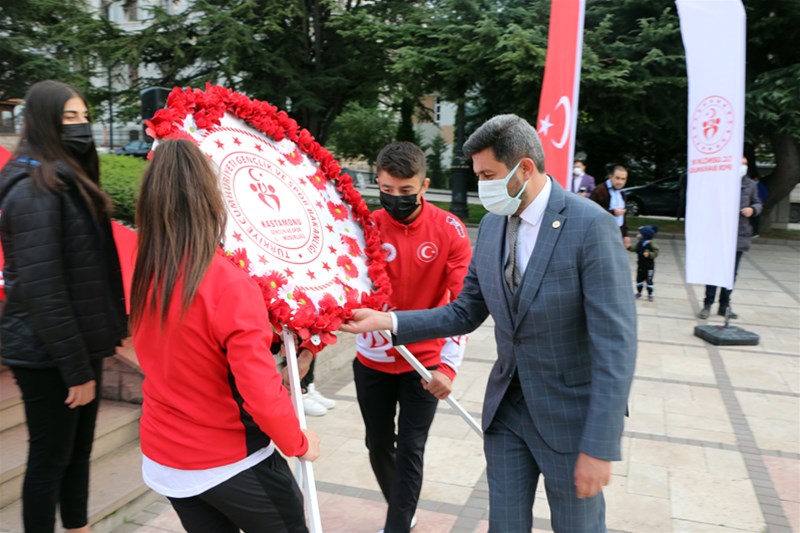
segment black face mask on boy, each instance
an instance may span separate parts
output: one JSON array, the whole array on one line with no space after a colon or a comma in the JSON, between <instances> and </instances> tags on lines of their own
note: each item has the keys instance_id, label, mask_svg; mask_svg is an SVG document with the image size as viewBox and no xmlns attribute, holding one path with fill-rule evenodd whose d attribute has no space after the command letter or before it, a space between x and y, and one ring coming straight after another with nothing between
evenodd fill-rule
<instances>
[{"instance_id":1,"label":"black face mask on boy","mask_svg":"<svg viewBox=\"0 0 800 533\"><path fill-rule=\"evenodd\" d=\"M396 196L380 191L380 201L382 206L392 218L398 221L402 221L408 218L418 208L417 197L418 193L407 195L402 195Z\"/></svg>"},{"instance_id":2,"label":"black face mask on boy","mask_svg":"<svg viewBox=\"0 0 800 533\"><path fill-rule=\"evenodd\" d=\"M76 156L83 156L87 154L94 145L91 126L87 121L83 123L67 124L62 124L62 133L61 138L66 147Z\"/></svg>"}]
</instances>

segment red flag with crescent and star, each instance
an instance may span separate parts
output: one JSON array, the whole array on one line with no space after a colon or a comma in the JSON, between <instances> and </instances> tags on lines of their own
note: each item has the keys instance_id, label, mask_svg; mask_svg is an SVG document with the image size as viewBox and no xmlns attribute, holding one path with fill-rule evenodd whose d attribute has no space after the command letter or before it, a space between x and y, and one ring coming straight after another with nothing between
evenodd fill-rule
<instances>
[{"instance_id":1,"label":"red flag with crescent and star","mask_svg":"<svg viewBox=\"0 0 800 533\"><path fill-rule=\"evenodd\" d=\"M537 130L543 146L545 157L546 171L563 186L569 190L568 185L571 171L576 129L585 6L585 0L552 0L548 36L548 47L537 122Z\"/></svg>"}]
</instances>

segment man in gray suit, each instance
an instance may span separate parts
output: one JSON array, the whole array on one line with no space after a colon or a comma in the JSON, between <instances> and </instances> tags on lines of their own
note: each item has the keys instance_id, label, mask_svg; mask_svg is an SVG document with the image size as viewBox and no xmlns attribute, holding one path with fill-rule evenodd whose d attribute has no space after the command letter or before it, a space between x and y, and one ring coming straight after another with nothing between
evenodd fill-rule
<instances>
[{"instance_id":1,"label":"man in gray suit","mask_svg":"<svg viewBox=\"0 0 800 533\"><path fill-rule=\"evenodd\" d=\"M465 155L471 156L482 202L490 213L483 218L463 291L452 304L437 309L388 313L359 308L341 329L350 333L391 329L399 344L472 332L491 314L494 319L498 358L490 374L484 402L482 420L490 497L490 531L498 533L529 532L532 527L532 509L539 473L543 476L551 510L551 520L554 532L605 532L605 505L601 489L610 481L612 461L621 459L620 442L636 357L636 319L629 265L614 218L590 200L568 193L545 173L544 156L539 138L532 126L516 115L499 115L484 123L464 144Z\"/></svg>"}]
</instances>

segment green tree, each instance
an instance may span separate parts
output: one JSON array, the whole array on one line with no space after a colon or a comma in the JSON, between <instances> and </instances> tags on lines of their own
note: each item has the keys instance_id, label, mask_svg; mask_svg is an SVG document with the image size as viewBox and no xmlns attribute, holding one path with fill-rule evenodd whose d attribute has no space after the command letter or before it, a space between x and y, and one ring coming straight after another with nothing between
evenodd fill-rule
<instances>
[{"instance_id":1,"label":"green tree","mask_svg":"<svg viewBox=\"0 0 800 533\"><path fill-rule=\"evenodd\" d=\"M446 143L444 139L441 135L436 135L429 143L422 147L426 150L427 176L431 179L431 188L447 189L449 186L449 180L443 169L443 156L446 149Z\"/></svg>"},{"instance_id":2,"label":"green tree","mask_svg":"<svg viewBox=\"0 0 800 533\"><path fill-rule=\"evenodd\" d=\"M332 124L349 102L374 102L386 77L383 67L389 60L388 52L397 19L415 3L396 0L377 2L318 0L292 0L284 2L241 2L230 0L193 0L185 12L171 15L161 9L154 9L153 23L132 41L131 47L138 52L141 63L157 66L161 72L160 79L147 81L160 84L201 86L206 82L219 83L284 108L322 143L327 140Z\"/></svg>"},{"instance_id":3,"label":"green tree","mask_svg":"<svg viewBox=\"0 0 800 533\"><path fill-rule=\"evenodd\" d=\"M769 191L765 206L768 210L775 206L792 191L800 179L800 87L800 55L797 50L800 39L800 4L796 2L770 2L766 0L745 2L748 21L746 106L747 118L745 136L758 150L759 157L773 155L776 166L772 174L763 178ZM768 221L768 217L763 217L763 221Z\"/></svg>"},{"instance_id":4,"label":"green tree","mask_svg":"<svg viewBox=\"0 0 800 533\"><path fill-rule=\"evenodd\" d=\"M394 133L397 129L397 123L392 112L375 107L365 107L357 103L350 103L336 120L332 127L330 143L332 153L339 158L348 158L365 159L371 167L382 147L394 140Z\"/></svg>"},{"instance_id":5,"label":"green tree","mask_svg":"<svg viewBox=\"0 0 800 533\"><path fill-rule=\"evenodd\" d=\"M86 10L85 2L79 0L4 0L0 18L0 83L0 98L21 98L33 83L47 79L55 79L72 84L85 93L92 103L96 105L102 101L102 95L91 88L90 79L99 72L103 65L102 59L110 41L114 41L119 34ZM102 35L106 39L98 40L98 35Z\"/></svg>"}]
</instances>

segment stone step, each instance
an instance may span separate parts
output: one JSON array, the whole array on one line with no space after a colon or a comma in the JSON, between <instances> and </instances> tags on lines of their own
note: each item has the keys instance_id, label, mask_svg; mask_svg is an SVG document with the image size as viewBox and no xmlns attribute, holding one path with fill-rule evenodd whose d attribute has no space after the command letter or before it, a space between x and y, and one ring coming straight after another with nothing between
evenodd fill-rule
<instances>
[{"instance_id":1,"label":"stone step","mask_svg":"<svg viewBox=\"0 0 800 533\"><path fill-rule=\"evenodd\" d=\"M6 367L0 367L0 432L7 429L24 423L25 419L24 408L22 401L20 392L15 382L12 372Z\"/></svg>"},{"instance_id":2,"label":"stone step","mask_svg":"<svg viewBox=\"0 0 800 533\"><path fill-rule=\"evenodd\" d=\"M159 497L145 486L141 477L141 453L138 440L117 448L92 461L90 473L89 521L93 533L107 533L119 527ZM9 533L22 533L21 500L18 499L0 510L0 528ZM57 515L56 521L59 525L55 531L64 531L60 526L60 520Z\"/></svg>"},{"instance_id":3,"label":"stone step","mask_svg":"<svg viewBox=\"0 0 800 533\"><path fill-rule=\"evenodd\" d=\"M131 442L138 442L138 420L141 415L141 406L104 400L99 410L92 455L94 461ZM23 477L27 458L28 437L27 428L24 424L19 424L0 432L0 450L2 450L2 461L0 461L0 508L7 506L20 497ZM138 468L129 473L137 478L141 478Z\"/></svg>"}]
</instances>

